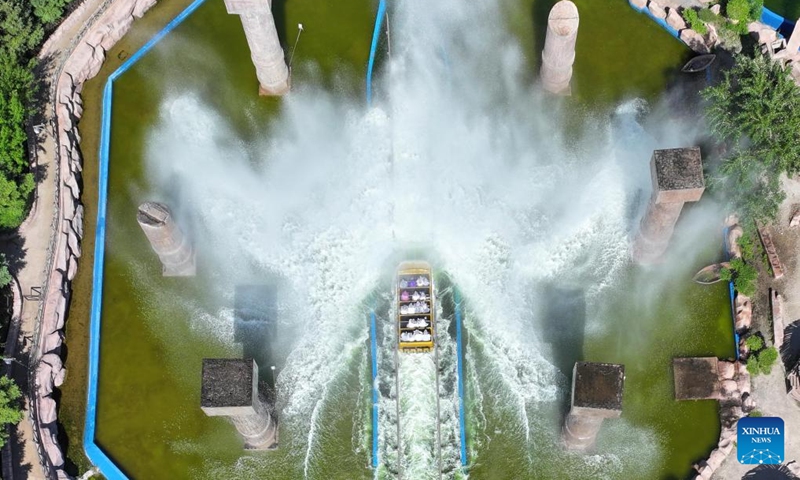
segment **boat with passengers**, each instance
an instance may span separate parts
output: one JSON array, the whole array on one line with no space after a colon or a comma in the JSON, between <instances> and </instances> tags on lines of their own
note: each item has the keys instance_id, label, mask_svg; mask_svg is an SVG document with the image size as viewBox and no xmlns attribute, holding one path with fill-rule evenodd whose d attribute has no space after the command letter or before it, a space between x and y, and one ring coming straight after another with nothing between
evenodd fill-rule
<instances>
[{"instance_id":1,"label":"boat with passengers","mask_svg":"<svg viewBox=\"0 0 800 480\"><path fill-rule=\"evenodd\" d=\"M400 264L397 269L396 286L396 296L398 331L398 347L401 352L430 352L434 346L434 328L435 318L433 277L430 265L426 262L420 261L408 261Z\"/></svg>"}]
</instances>

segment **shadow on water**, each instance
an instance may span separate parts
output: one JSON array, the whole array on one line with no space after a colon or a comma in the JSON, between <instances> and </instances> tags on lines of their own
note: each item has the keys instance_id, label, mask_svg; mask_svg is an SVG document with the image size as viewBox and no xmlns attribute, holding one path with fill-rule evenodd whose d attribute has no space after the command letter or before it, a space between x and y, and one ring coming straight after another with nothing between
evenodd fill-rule
<instances>
[{"instance_id":1,"label":"shadow on water","mask_svg":"<svg viewBox=\"0 0 800 480\"><path fill-rule=\"evenodd\" d=\"M541 296L544 309L539 328L542 333L543 340L551 346L553 363L569 380L575 362L582 360L584 355L583 350L586 319L586 307L585 292L578 288L567 288L549 284L542 289Z\"/></svg>"},{"instance_id":2,"label":"shadow on water","mask_svg":"<svg viewBox=\"0 0 800 480\"><path fill-rule=\"evenodd\" d=\"M547 25L549 13L551 9L556 2L555 0L534 1L531 7L531 18L533 26L533 51L539 54L543 50L546 36ZM540 68L541 59L537 57L536 62Z\"/></svg>"},{"instance_id":3,"label":"shadow on water","mask_svg":"<svg viewBox=\"0 0 800 480\"><path fill-rule=\"evenodd\" d=\"M259 370L259 381L266 383L270 388L274 387L274 374L271 370L276 364L275 345L277 310L276 304L277 298L276 285L240 285L235 287L234 310L234 341L242 344L243 358L254 358Z\"/></svg>"}]
</instances>

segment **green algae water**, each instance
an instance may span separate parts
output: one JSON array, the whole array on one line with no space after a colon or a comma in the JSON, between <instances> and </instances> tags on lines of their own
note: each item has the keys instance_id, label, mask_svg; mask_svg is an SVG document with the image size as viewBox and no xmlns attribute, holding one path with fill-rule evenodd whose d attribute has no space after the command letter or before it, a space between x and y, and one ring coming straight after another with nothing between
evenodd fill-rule
<instances>
[{"instance_id":1,"label":"green algae water","mask_svg":"<svg viewBox=\"0 0 800 480\"><path fill-rule=\"evenodd\" d=\"M231 144L245 144L240 150L255 170L262 166L257 139L281 134L282 100L257 98L255 77L238 18L227 15L221 2L209 1L115 84L109 187L97 442L131 478L371 478L370 461L366 308L356 307L348 332L351 340L337 345L339 365L312 411L310 426L304 430L282 424L278 452L244 453L234 428L220 419L206 417L199 408L200 368L203 357L267 356L278 372L279 406L291 410L281 395L305 379L292 375L305 359L290 355L297 343L265 341L261 352L235 339L235 287L199 238L197 279L161 278L159 265L134 219L137 205L149 199L180 205L180 181L167 185L155 178L145 159L159 144L152 131L162 129L164 110L189 108L184 127L204 132L203 112L191 109L202 102L223 134L231 129ZM731 356L733 349L727 293L725 286L702 287L689 282L694 271L719 257L720 226L690 220L682 221L676 235L694 238L701 251L672 250L667 269L626 267L608 273L616 279L603 290L592 280L553 278L531 284L530 310L538 312L524 334L540 338L556 370L547 374L553 385L539 401L517 401L525 396L501 384L494 348L482 331L480 299L476 288L454 268L453 280L464 279L467 310L467 418L471 478L592 478L680 478L711 449L719 433L715 402L676 403L672 398L671 358L684 355ZM582 15L575 69L573 107L603 109L631 97L655 99L687 53L680 43L621 2L576 2ZM297 23L305 25L292 70L296 92L315 87L355 102L360 101L374 13L372 2L350 0L331 6L317 2L296 0L275 6L283 45L293 43ZM558 445L558 415L565 405L570 363L581 360L625 363L627 376L622 419L607 421L598 437L598 455L583 457L564 453ZM546 13L553 2L513 2L505 12L508 24L519 40L530 79L536 70ZM266 268L256 255L236 260L236 265L252 283L277 285L278 296L292 288L283 270ZM336 248L309 252L315 263L325 264L333 253L348 247L335 242ZM548 336L556 320L571 322L575 334ZM386 278L364 275L354 292L367 291ZM248 204L232 205L230 217L258 215ZM623 451L633 443L651 445L641 456ZM192 229L196 235L219 227L199 222ZM261 378L269 385L275 380L262 363ZM99 96L86 98L87 111L98 107ZM183 92L190 92L190 102L169 102ZM196 156L199 165L204 151L169 152ZM87 168L85 187L94 188L91 168ZM292 303L277 316L291 318ZM80 317L81 305L73 305L72 318ZM294 332L293 325L279 323L278 328ZM603 272L592 272L590 279L603 279ZM85 140L91 145L93 135L83 130ZM523 364L517 377L528 378ZM573 307L555 308L556 300ZM286 272L298 268L286 263Z\"/></svg>"}]
</instances>

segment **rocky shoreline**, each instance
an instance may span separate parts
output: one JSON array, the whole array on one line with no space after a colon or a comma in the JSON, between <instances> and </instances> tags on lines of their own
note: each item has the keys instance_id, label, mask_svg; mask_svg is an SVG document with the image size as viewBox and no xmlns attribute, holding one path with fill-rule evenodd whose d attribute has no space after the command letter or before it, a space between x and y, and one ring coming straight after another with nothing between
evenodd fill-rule
<instances>
[{"instance_id":1,"label":"rocky shoreline","mask_svg":"<svg viewBox=\"0 0 800 480\"><path fill-rule=\"evenodd\" d=\"M58 443L57 408L53 393L62 383L66 374L61 357L64 329L71 289L70 285L76 273L81 251L80 243L83 235L83 207L80 202L82 161L77 124L83 112L81 93L84 82L97 75L105 59L105 54L130 28L134 20L141 17L157 0L107 0L101 5L87 29L73 41L74 47L52 79L53 120L57 143L56 212L54 218L54 237L48 257L48 273L31 361L31 412L41 460L46 473L55 478L70 478L64 469L65 460L62 448ZM49 51L48 47L84 18L88 2L84 2L65 20L43 46L42 55Z\"/></svg>"}]
</instances>

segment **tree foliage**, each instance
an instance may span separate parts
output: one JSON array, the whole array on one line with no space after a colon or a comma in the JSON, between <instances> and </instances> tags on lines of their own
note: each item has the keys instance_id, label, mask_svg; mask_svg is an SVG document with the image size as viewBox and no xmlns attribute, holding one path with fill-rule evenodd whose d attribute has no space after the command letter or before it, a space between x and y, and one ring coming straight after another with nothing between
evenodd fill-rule
<instances>
[{"instance_id":1,"label":"tree foliage","mask_svg":"<svg viewBox=\"0 0 800 480\"><path fill-rule=\"evenodd\" d=\"M757 351L762 349L764 344L763 343L763 339L758 335L751 335L746 338L745 342L747 346L750 351Z\"/></svg>"},{"instance_id":2,"label":"tree foliage","mask_svg":"<svg viewBox=\"0 0 800 480\"><path fill-rule=\"evenodd\" d=\"M29 0L34 9L34 15L40 19L42 23L48 24L60 18L66 5L68 4L70 0Z\"/></svg>"},{"instance_id":3,"label":"tree foliage","mask_svg":"<svg viewBox=\"0 0 800 480\"><path fill-rule=\"evenodd\" d=\"M760 18L763 5L763 0L728 0L728 1L725 7L727 17L739 24L744 24L745 28L747 24Z\"/></svg>"},{"instance_id":4,"label":"tree foliage","mask_svg":"<svg viewBox=\"0 0 800 480\"><path fill-rule=\"evenodd\" d=\"M794 175L800 172L800 143L795 139L800 127L800 90L790 76L787 68L759 54L752 58L740 54L735 66L726 73L724 80L717 85L706 88L702 93L708 103L706 115L712 132L719 141L728 146L728 151L719 168L715 180L731 193L734 208L744 220L767 221L775 218L780 203L785 196L780 187L780 174Z\"/></svg>"},{"instance_id":5,"label":"tree foliage","mask_svg":"<svg viewBox=\"0 0 800 480\"><path fill-rule=\"evenodd\" d=\"M20 390L14 380L7 376L0 376L0 447L4 446L8 438L5 426L10 424L13 425L22 420L23 416L19 400L22 395Z\"/></svg>"},{"instance_id":6,"label":"tree foliage","mask_svg":"<svg viewBox=\"0 0 800 480\"><path fill-rule=\"evenodd\" d=\"M35 90L32 70L35 65L35 52L44 38L44 25L52 23L62 15L64 7L70 0L0 0L0 229L11 229L17 227L26 215L34 188L34 180L31 174L25 122L32 112L31 106Z\"/></svg>"},{"instance_id":7,"label":"tree foliage","mask_svg":"<svg viewBox=\"0 0 800 480\"><path fill-rule=\"evenodd\" d=\"M730 263L730 267L721 269L720 274L720 278L725 281L733 281L736 291L745 296L750 297L754 295L756 289L758 273L756 269L751 265L747 263L741 258L733 258Z\"/></svg>"},{"instance_id":8,"label":"tree foliage","mask_svg":"<svg viewBox=\"0 0 800 480\"><path fill-rule=\"evenodd\" d=\"M769 347L759 352L758 357L758 361L761 373L766 374L770 374L773 367L779 357L777 349L774 347Z\"/></svg>"},{"instance_id":9,"label":"tree foliage","mask_svg":"<svg viewBox=\"0 0 800 480\"><path fill-rule=\"evenodd\" d=\"M12 280L12 276L9 270L7 260L4 254L0 253L0 288L3 288L10 284Z\"/></svg>"}]
</instances>

